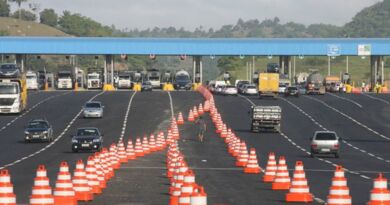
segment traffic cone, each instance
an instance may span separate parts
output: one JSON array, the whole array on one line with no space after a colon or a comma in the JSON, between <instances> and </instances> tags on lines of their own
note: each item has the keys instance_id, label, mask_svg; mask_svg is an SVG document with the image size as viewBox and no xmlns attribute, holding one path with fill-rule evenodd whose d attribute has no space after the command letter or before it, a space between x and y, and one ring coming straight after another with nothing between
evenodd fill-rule
<instances>
[{"instance_id":1,"label":"traffic cone","mask_svg":"<svg viewBox=\"0 0 390 205\"><path fill-rule=\"evenodd\" d=\"M250 151L250 153L247 165L246 166L244 169L244 173L255 174L257 174L261 172L261 169L259 165L258 166L258 162L255 148L251 148Z\"/></svg>"},{"instance_id":2,"label":"traffic cone","mask_svg":"<svg viewBox=\"0 0 390 205\"><path fill-rule=\"evenodd\" d=\"M226 124L223 124L221 133L220 134L221 139L222 138L226 138L227 136L227 128Z\"/></svg>"},{"instance_id":3,"label":"traffic cone","mask_svg":"<svg viewBox=\"0 0 390 205\"><path fill-rule=\"evenodd\" d=\"M94 194L101 194L102 192L100 185L100 181L98 180L98 176L96 172L96 170L94 158L93 156L89 156L87 162L86 169L86 176L88 180L88 185L91 187L93 195Z\"/></svg>"},{"instance_id":4,"label":"traffic cone","mask_svg":"<svg viewBox=\"0 0 390 205\"><path fill-rule=\"evenodd\" d=\"M183 116L181 112L179 112L178 117L177 124L179 125L183 125L184 124L184 120Z\"/></svg>"},{"instance_id":5,"label":"traffic cone","mask_svg":"<svg viewBox=\"0 0 390 205\"><path fill-rule=\"evenodd\" d=\"M76 170L75 168L73 179L72 178L73 185L75 192L76 200L81 201L89 201L93 200L93 196L91 187L88 185L88 181L85 170L84 169L84 164L82 160L78 160L76 166Z\"/></svg>"},{"instance_id":6,"label":"traffic cone","mask_svg":"<svg viewBox=\"0 0 390 205\"><path fill-rule=\"evenodd\" d=\"M240 153L237 159L236 164L237 167L245 167L247 165L248 159L248 153L246 145L246 143L244 142L241 143Z\"/></svg>"},{"instance_id":7,"label":"traffic cone","mask_svg":"<svg viewBox=\"0 0 390 205\"><path fill-rule=\"evenodd\" d=\"M149 154L151 152L150 149L148 139L146 136L144 136L142 142L142 146L144 154Z\"/></svg>"},{"instance_id":8,"label":"traffic cone","mask_svg":"<svg viewBox=\"0 0 390 205\"><path fill-rule=\"evenodd\" d=\"M276 174L277 167L276 158L275 160L275 155L272 151L271 153L270 151L267 164L265 173L263 177L263 182L267 182L268 183L273 182Z\"/></svg>"},{"instance_id":9,"label":"traffic cone","mask_svg":"<svg viewBox=\"0 0 390 205\"><path fill-rule=\"evenodd\" d=\"M132 160L136 159L136 153L135 155L133 144L131 139L129 139L127 145L126 149L127 155L128 160Z\"/></svg>"},{"instance_id":10,"label":"traffic cone","mask_svg":"<svg viewBox=\"0 0 390 205\"><path fill-rule=\"evenodd\" d=\"M198 111L199 115L203 115L204 113L203 106L201 102L199 105Z\"/></svg>"},{"instance_id":11,"label":"traffic cone","mask_svg":"<svg viewBox=\"0 0 390 205\"><path fill-rule=\"evenodd\" d=\"M141 157L145 155L144 152L140 138L137 138L136 141L135 147L135 151L136 157Z\"/></svg>"},{"instance_id":12,"label":"traffic cone","mask_svg":"<svg viewBox=\"0 0 390 205\"><path fill-rule=\"evenodd\" d=\"M336 166L336 168L334 176L332 180L332 185L330 188L329 194L327 198L327 204L330 205L350 205L352 204L352 200L350 195L349 194L349 189L347 185L347 180L344 175L344 169L340 166Z\"/></svg>"},{"instance_id":13,"label":"traffic cone","mask_svg":"<svg viewBox=\"0 0 390 205\"><path fill-rule=\"evenodd\" d=\"M118 144L117 145L119 159L120 163L126 163L128 162L126 150L124 144L122 140L119 140Z\"/></svg>"},{"instance_id":14,"label":"traffic cone","mask_svg":"<svg viewBox=\"0 0 390 205\"><path fill-rule=\"evenodd\" d=\"M178 183L175 183L173 189L173 190L170 197L169 205L178 205L179 201L179 197L181 193L181 188L182 184Z\"/></svg>"},{"instance_id":15,"label":"traffic cone","mask_svg":"<svg viewBox=\"0 0 390 205\"><path fill-rule=\"evenodd\" d=\"M118 154L117 146L116 146L114 142L110 147L109 150L110 157L112 168L115 170L119 169L121 165L120 160Z\"/></svg>"},{"instance_id":16,"label":"traffic cone","mask_svg":"<svg viewBox=\"0 0 390 205\"><path fill-rule=\"evenodd\" d=\"M150 151L153 152L157 151L156 143L155 138L153 134L150 135L149 145Z\"/></svg>"},{"instance_id":17,"label":"traffic cone","mask_svg":"<svg viewBox=\"0 0 390 205\"><path fill-rule=\"evenodd\" d=\"M60 169L58 175L57 181L56 182L56 186L54 192L54 204L57 205L77 205L77 200L75 196L75 192L73 186L73 184L71 180L71 176L69 172L69 168L67 162L61 162Z\"/></svg>"},{"instance_id":18,"label":"traffic cone","mask_svg":"<svg viewBox=\"0 0 390 205\"><path fill-rule=\"evenodd\" d=\"M190 109L188 117L188 121L190 122L194 122L195 120L193 111Z\"/></svg>"},{"instance_id":19,"label":"traffic cone","mask_svg":"<svg viewBox=\"0 0 390 205\"><path fill-rule=\"evenodd\" d=\"M179 205L190 205L191 201L191 195L193 191L195 184L195 176L192 170L187 170L186 174L185 172L183 183L181 187L181 194L179 197Z\"/></svg>"},{"instance_id":20,"label":"traffic cone","mask_svg":"<svg viewBox=\"0 0 390 205\"><path fill-rule=\"evenodd\" d=\"M8 170L4 169L2 170L0 170L0 205L16 205L16 196L13 192L13 185L11 182L11 178L9 174Z\"/></svg>"},{"instance_id":21,"label":"traffic cone","mask_svg":"<svg viewBox=\"0 0 390 205\"><path fill-rule=\"evenodd\" d=\"M194 106L193 109L193 114L195 119L199 117L199 114L196 106Z\"/></svg>"},{"instance_id":22,"label":"traffic cone","mask_svg":"<svg viewBox=\"0 0 390 205\"><path fill-rule=\"evenodd\" d=\"M280 156L279 159L278 165L275 178L272 184L272 190L288 190L290 187L290 179L289 174L284 156Z\"/></svg>"},{"instance_id":23,"label":"traffic cone","mask_svg":"<svg viewBox=\"0 0 390 205\"><path fill-rule=\"evenodd\" d=\"M191 196L191 205L207 205L207 195L204 191L204 188L201 186L196 186L194 189L194 191Z\"/></svg>"},{"instance_id":24,"label":"traffic cone","mask_svg":"<svg viewBox=\"0 0 390 205\"><path fill-rule=\"evenodd\" d=\"M97 178L99 182L99 185L101 189L105 189L106 187L106 182L105 177L101 164L100 154L99 153L95 153L94 158L95 165Z\"/></svg>"},{"instance_id":25,"label":"traffic cone","mask_svg":"<svg viewBox=\"0 0 390 205\"><path fill-rule=\"evenodd\" d=\"M302 161L297 161L295 167L295 169L292 182L291 181L291 186L289 190L289 193L286 194L286 202L303 202L308 203L313 201L313 197L309 190L308 184L306 179L304 170L303 163Z\"/></svg>"},{"instance_id":26,"label":"traffic cone","mask_svg":"<svg viewBox=\"0 0 390 205\"><path fill-rule=\"evenodd\" d=\"M103 164L103 171L105 175L105 179L108 180L112 178L115 174L112 166L111 163L110 155L109 154L107 148L103 147L101 152L102 156Z\"/></svg>"},{"instance_id":27,"label":"traffic cone","mask_svg":"<svg viewBox=\"0 0 390 205\"><path fill-rule=\"evenodd\" d=\"M371 189L370 200L367 204L368 205L389 205L390 203L390 192L387 187L387 179L383 177L383 173L379 173L378 177L374 180L374 186L372 190Z\"/></svg>"},{"instance_id":28,"label":"traffic cone","mask_svg":"<svg viewBox=\"0 0 390 205\"><path fill-rule=\"evenodd\" d=\"M209 100L206 100L204 104L204 112L209 112L210 110L210 104Z\"/></svg>"},{"instance_id":29,"label":"traffic cone","mask_svg":"<svg viewBox=\"0 0 390 205\"><path fill-rule=\"evenodd\" d=\"M47 172L44 165L39 165L37 171L36 177L34 180L34 185L32 189L32 194L30 197L30 205L54 205L54 199L52 195L52 190L50 186L49 179L47 176Z\"/></svg>"}]
</instances>

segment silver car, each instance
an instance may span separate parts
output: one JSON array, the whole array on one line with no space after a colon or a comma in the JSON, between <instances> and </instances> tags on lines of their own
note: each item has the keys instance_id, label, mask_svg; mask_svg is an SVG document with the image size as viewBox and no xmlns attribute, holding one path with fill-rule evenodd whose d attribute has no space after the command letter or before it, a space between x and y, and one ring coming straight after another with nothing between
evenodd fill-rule
<instances>
[{"instance_id":1,"label":"silver car","mask_svg":"<svg viewBox=\"0 0 390 205\"><path fill-rule=\"evenodd\" d=\"M340 154L340 142L341 138L339 138L335 132L331 131L316 131L313 137L311 137L311 157L313 157L317 154L331 154L335 156L337 158L339 158Z\"/></svg>"},{"instance_id":2,"label":"silver car","mask_svg":"<svg viewBox=\"0 0 390 205\"><path fill-rule=\"evenodd\" d=\"M100 103L102 102L94 101L90 101L92 102L87 102L83 107L83 114L84 118L102 118L103 116L104 110L104 106Z\"/></svg>"}]
</instances>

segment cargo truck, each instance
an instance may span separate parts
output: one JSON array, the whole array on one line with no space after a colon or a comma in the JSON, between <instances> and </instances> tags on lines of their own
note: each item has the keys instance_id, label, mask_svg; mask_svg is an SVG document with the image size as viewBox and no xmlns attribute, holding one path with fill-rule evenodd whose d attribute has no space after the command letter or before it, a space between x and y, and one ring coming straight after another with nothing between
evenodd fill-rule
<instances>
[{"instance_id":1,"label":"cargo truck","mask_svg":"<svg viewBox=\"0 0 390 205\"><path fill-rule=\"evenodd\" d=\"M340 88L341 81L339 77L335 76L327 76L324 81L325 89L328 92L339 92Z\"/></svg>"},{"instance_id":2,"label":"cargo truck","mask_svg":"<svg viewBox=\"0 0 390 205\"><path fill-rule=\"evenodd\" d=\"M119 74L118 75L118 86L117 84L118 89L127 89L132 88L132 84L131 73L121 73Z\"/></svg>"},{"instance_id":3,"label":"cargo truck","mask_svg":"<svg viewBox=\"0 0 390 205\"><path fill-rule=\"evenodd\" d=\"M271 97L276 98L278 94L279 88L279 74L277 73L260 73L259 76L259 81L258 86L259 96L260 98L268 96Z\"/></svg>"},{"instance_id":4,"label":"cargo truck","mask_svg":"<svg viewBox=\"0 0 390 205\"><path fill-rule=\"evenodd\" d=\"M101 73L94 71L93 72L89 72L87 75L87 89L101 89L103 84L102 82L102 80L103 82Z\"/></svg>"},{"instance_id":5,"label":"cargo truck","mask_svg":"<svg viewBox=\"0 0 390 205\"><path fill-rule=\"evenodd\" d=\"M252 118L251 127L251 131L254 132L267 131L280 132L281 120L282 109L278 106L252 106L251 108Z\"/></svg>"},{"instance_id":6,"label":"cargo truck","mask_svg":"<svg viewBox=\"0 0 390 205\"><path fill-rule=\"evenodd\" d=\"M27 105L27 89L25 77L23 75L15 78L0 78L0 113L4 114L15 113L20 113L25 110L25 109Z\"/></svg>"},{"instance_id":7,"label":"cargo truck","mask_svg":"<svg viewBox=\"0 0 390 205\"><path fill-rule=\"evenodd\" d=\"M72 72L70 71L59 71L57 74L57 89L72 89L73 87L73 79Z\"/></svg>"},{"instance_id":8,"label":"cargo truck","mask_svg":"<svg viewBox=\"0 0 390 205\"><path fill-rule=\"evenodd\" d=\"M323 76L319 73L318 72L314 72L308 76L306 84L306 94L317 94L324 95L325 93L325 87L323 84L324 80Z\"/></svg>"}]
</instances>

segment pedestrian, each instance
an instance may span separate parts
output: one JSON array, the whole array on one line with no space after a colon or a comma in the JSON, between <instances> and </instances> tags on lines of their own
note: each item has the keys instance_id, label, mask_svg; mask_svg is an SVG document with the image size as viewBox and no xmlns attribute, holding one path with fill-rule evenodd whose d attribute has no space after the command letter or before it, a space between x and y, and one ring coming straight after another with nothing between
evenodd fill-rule
<instances>
[{"instance_id":1,"label":"pedestrian","mask_svg":"<svg viewBox=\"0 0 390 205\"><path fill-rule=\"evenodd\" d=\"M206 130L207 126L202 116L198 116L200 117L194 122L198 125L198 138L200 142L203 142L204 140L204 134Z\"/></svg>"}]
</instances>

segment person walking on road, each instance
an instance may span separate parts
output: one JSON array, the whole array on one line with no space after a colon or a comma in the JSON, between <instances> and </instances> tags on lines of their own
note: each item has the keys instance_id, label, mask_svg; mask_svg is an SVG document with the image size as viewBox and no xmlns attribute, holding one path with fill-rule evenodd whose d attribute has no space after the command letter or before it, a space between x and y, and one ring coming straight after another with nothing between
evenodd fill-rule
<instances>
[{"instance_id":1,"label":"person walking on road","mask_svg":"<svg viewBox=\"0 0 390 205\"><path fill-rule=\"evenodd\" d=\"M205 122L202 116L198 116L200 117L194 122L198 125L198 138L200 142L203 142L204 140L204 134L206 130L206 126L207 127Z\"/></svg>"}]
</instances>

